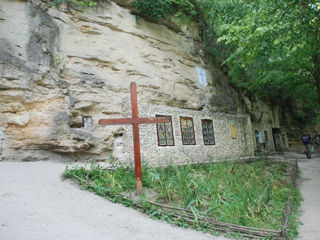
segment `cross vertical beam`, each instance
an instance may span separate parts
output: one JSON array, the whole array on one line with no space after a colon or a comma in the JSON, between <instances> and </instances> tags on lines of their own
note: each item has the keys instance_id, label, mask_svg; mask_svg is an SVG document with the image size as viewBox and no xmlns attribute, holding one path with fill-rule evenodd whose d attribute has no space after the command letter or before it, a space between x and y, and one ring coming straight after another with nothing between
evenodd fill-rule
<instances>
[{"instance_id":1,"label":"cross vertical beam","mask_svg":"<svg viewBox=\"0 0 320 240\"><path fill-rule=\"evenodd\" d=\"M140 147L139 128L139 124L134 123L132 124L133 130L133 137L134 151L135 165L136 185L136 190L138 195L142 194L142 180L141 159ZM131 82L130 87L131 99L132 119L138 118L138 106L137 95L136 84L135 82Z\"/></svg>"}]
</instances>

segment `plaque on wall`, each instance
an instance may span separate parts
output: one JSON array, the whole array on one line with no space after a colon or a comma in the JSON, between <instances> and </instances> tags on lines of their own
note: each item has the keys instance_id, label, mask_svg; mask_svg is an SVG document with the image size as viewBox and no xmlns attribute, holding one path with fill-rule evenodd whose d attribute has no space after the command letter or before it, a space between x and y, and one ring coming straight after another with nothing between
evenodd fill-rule
<instances>
[{"instance_id":1,"label":"plaque on wall","mask_svg":"<svg viewBox=\"0 0 320 240\"><path fill-rule=\"evenodd\" d=\"M206 80L206 76L205 69L202 68L197 66L196 69L199 81L202 86L206 86L208 85Z\"/></svg>"},{"instance_id":2,"label":"plaque on wall","mask_svg":"<svg viewBox=\"0 0 320 240\"><path fill-rule=\"evenodd\" d=\"M237 137L237 133L235 125L231 125L231 135L232 139L236 139Z\"/></svg>"}]
</instances>

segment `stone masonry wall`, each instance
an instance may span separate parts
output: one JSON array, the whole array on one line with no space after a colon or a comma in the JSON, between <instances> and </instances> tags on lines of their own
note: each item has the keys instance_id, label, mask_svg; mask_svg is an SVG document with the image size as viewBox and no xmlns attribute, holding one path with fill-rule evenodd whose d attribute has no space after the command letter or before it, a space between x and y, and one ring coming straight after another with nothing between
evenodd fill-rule
<instances>
[{"instance_id":1,"label":"stone masonry wall","mask_svg":"<svg viewBox=\"0 0 320 240\"><path fill-rule=\"evenodd\" d=\"M178 108L158 105L153 105L139 104L139 115L142 117L154 117L158 115L172 116L172 121L174 140L174 146L158 146L157 131L156 124L150 124L140 125L140 139L142 160L150 165L165 165L171 162L178 164L194 163L210 161L215 161L229 159L237 159L241 157L252 156L253 154L252 134L251 129L251 123L249 115L236 115L216 113L211 113L205 110L199 111ZM131 126L126 125L122 127L121 141L115 143L113 151L113 157L120 161L126 158L126 161L133 162L133 148L132 144L133 140ZM180 117L189 117L193 118L194 128L195 133L196 145L183 145L182 141L180 123ZM213 121L214 134L215 138L215 145L204 145L202 133L201 119L209 119ZM124 113L126 117L131 117L131 112L128 99L122 103ZM236 126L237 138L233 139L231 136L231 125ZM102 128L108 128L111 126L105 126Z\"/></svg>"}]
</instances>

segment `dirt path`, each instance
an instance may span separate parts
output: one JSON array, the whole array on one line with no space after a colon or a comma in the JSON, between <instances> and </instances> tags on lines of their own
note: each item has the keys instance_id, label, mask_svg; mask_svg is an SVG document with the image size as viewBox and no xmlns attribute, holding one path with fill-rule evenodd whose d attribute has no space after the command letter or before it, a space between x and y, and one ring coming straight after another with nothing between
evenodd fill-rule
<instances>
[{"instance_id":1,"label":"dirt path","mask_svg":"<svg viewBox=\"0 0 320 240\"><path fill-rule=\"evenodd\" d=\"M66 166L62 163L44 162L0 162L0 240L90 240L137 239L141 240L146 239L158 240L177 239L191 240L200 239L225 239L221 237L214 237L208 234L171 226L163 222L153 220L142 214L132 209L116 204L110 202L87 192L83 191L67 182L62 182L60 176Z\"/></svg>"},{"instance_id":2,"label":"dirt path","mask_svg":"<svg viewBox=\"0 0 320 240\"><path fill-rule=\"evenodd\" d=\"M301 154L298 158L299 163L299 168L301 172L301 181L299 187L304 199L302 203L300 221L304 224L299 227L299 239L308 240L316 240L320 239L320 154L313 155L311 160L307 159Z\"/></svg>"}]
</instances>

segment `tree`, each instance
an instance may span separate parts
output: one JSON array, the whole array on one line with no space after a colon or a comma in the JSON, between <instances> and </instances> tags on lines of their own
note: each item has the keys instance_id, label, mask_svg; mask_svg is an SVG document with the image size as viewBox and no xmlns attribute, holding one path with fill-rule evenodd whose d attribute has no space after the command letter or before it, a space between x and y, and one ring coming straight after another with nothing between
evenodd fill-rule
<instances>
[{"instance_id":1,"label":"tree","mask_svg":"<svg viewBox=\"0 0 320 240\"><path fill-rule=\"evenodd\" d=\"M261 97L265 97L282 102L289 100L293 101L307 109L319 109L320 97L320 44L319 40L320 20L320 2L313 0L257 0L253 1L245 0L206 0L203 8L206 18L206 22L219 42L226 44L228 53L225 62L233 79L234 84L248 91L257 93Z\"/></svg>"}]
</instances>

